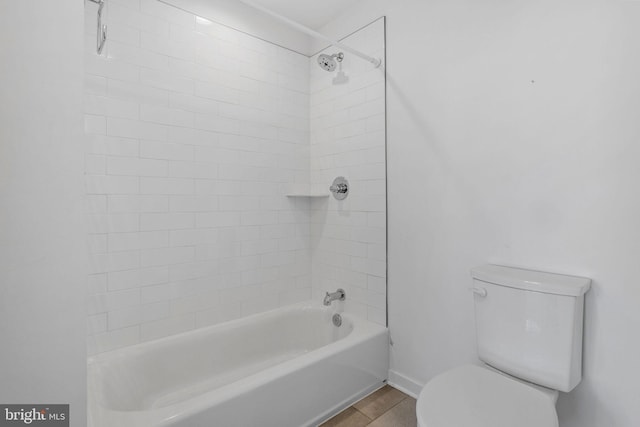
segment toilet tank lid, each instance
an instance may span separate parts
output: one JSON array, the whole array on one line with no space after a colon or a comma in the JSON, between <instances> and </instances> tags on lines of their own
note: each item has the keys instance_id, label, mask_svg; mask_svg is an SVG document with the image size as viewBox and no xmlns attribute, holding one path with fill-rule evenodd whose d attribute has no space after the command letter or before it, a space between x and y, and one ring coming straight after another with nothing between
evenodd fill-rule
<instances>
[{"instance_id":1,"label":"toilet tank lid","mask_svg":"<svg viewBox=\"0 0 640 427\"><path fill-rule=\"evenodd\" d=\"M471 274L473 278L481 281L503 286L539 292L553 294L571 296L581 296L589 290L591 285L591 279L582 277L557 274L490 264L477 267L471 269Z\"/></svg>"}]
</instances>

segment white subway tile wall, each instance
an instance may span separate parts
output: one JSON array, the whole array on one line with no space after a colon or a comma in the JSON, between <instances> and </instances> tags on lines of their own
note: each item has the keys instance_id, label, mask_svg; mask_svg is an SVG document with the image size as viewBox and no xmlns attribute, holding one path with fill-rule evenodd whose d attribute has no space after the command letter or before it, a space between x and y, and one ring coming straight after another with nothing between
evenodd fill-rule
<instances>
[{"instance_id":1,"label":"white subway tile wall","mask_svg":"<svg viewBox=\"0 0 640 427\"><path fill-rule=\"evenodd\" d=\"M345 310L386 326L386 159L385 78L384 65L376 69L369 63L344 51L345 57L337 71L343 70L347 81L333 82L337 72L329 73L316 66L317 56L311 57L311 97L310 130L311 184L312 192L325 192L336 176L343 176L348 179L350 186L348 197L342 201L334 199L316 199L311 202L311 247L313 299L321 299L325 292L343 288L346 292ZM346 44L384 60L385 50L384 17L344 39ZM331 47L321 53L336 54L340 49Z\"/></svg>"},{"instance_id":2,"label":"white subway tile wall","mask_svg":"<svg viewBox=\"0 0 640 427\"><path fill-rule=\"evenodd\" d=\"M349 82L334 85L333 76L315 65L316 57L309 58L153 0L111 0L105 14L109 27L109 41L102 57L94 54L95 32L93 11L87 11L85 105L87 210L91 258L88 311L89 354L94 354L264 311L311 298L321 301L324 292L343 287L349 294L344 309L386 325L386 195L385 172L385 93L384 70L347 54L342 65ZM384 57L384 20L379 20L347 38L354 47ZM286 198L286 193L324 192L335 177L341 175L348 178L352 189L347 200Z\"/></svg>"},{"instance_id":3,"label":"white subway tile wall","mask_svg":"<svg viewBox=\"0 0 640 427\"><path fill-rule=\"evenodd\" d=\"M309 184L309 58L152 0L110 0L104 12L110 35L103 56L95 54L95 10L87 7L85 76L86 186L91 258L88 311L89 354L94 354L294 303L311 298L310 218L308 201L285 198L294 188ZM366 248L358 254L366 259Z\"/></svg>"}]
</instances>

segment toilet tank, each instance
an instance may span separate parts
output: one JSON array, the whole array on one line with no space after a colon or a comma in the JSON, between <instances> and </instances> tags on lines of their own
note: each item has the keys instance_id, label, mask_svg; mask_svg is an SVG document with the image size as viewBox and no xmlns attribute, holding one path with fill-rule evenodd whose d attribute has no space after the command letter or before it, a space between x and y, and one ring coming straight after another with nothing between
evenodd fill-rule
<instances>
[{"instance_id":1,"label":"toilet tank","mask_svg":"<svg viewBox=\"0 0 640 427\"><path fill-rule=\"evenodd\" d=\"M494 265L485 265L472 269L478 354L481 360L493 367L514 376L545 387L565 392L571 391L581 380L584 294L590 289L591 279Z\"/></svg>"}]
</instances>

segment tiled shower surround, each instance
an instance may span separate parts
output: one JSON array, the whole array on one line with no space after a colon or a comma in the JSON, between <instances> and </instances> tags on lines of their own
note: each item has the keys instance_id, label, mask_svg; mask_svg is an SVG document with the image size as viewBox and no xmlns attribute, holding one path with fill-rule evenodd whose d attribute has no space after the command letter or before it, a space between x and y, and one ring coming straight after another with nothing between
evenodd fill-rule
<instances>
[{"instance_id":1,"label":"tiled shower surround","mask_svg":"<svg viewBox=\"0 0 640 427\"><path fill-rule=\"evenodd\" d=\"M310 299L341 284L353 300L345 306L384 324L384 229L384 158L377 155L384 152L384 115L369 103L380 99L384 110L384 75L374 82L367 63L353 61L353 80L336 92L331 89L333 73L317 74L315 60L153 0L110 0L104 12L110 35L102 56L95 54L95 15L87 11L85 76L86 180L91 265L88 308L89 354L94 354ZM332 198L319 201L285 196L316 183L325 193L333 178L320 182L331 174L353 175L353 194L340 206ZM326 127L337 143L346 137L362 156L357 164L342 164L328 160L338 149L310 134ZM353 114L353 131L345 121L327 122L318 109L333 96L363 88L369 95L349 103L336 98L336 115ZM350 261L339 269L330 260L345 255ZM361 157L350 148L345 148L346 158ZM360 116L375 111L368 119Z\"/></svg>"}]
</instances>

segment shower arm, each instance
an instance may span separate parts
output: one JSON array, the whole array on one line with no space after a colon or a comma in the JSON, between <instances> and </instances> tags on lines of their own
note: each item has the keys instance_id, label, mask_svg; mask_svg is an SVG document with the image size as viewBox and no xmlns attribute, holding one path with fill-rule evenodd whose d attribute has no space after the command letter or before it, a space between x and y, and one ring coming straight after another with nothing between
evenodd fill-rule
<instances>
[{"instance_id":1,"label":"shower arm","mask_svg":"<svg viewBox=\"0 0 640 427\"><path fill-rule=\"evenodd\" d=\"M276 13L258 4L251 0L239 0L243 3L271 16L296 29L328 43L343 50L359 57L373 64L376 68L380 66L382 62L381 59L372 57L338 41L332 39L320 33L297 22Z\"/></svg>"}]
</instances>

